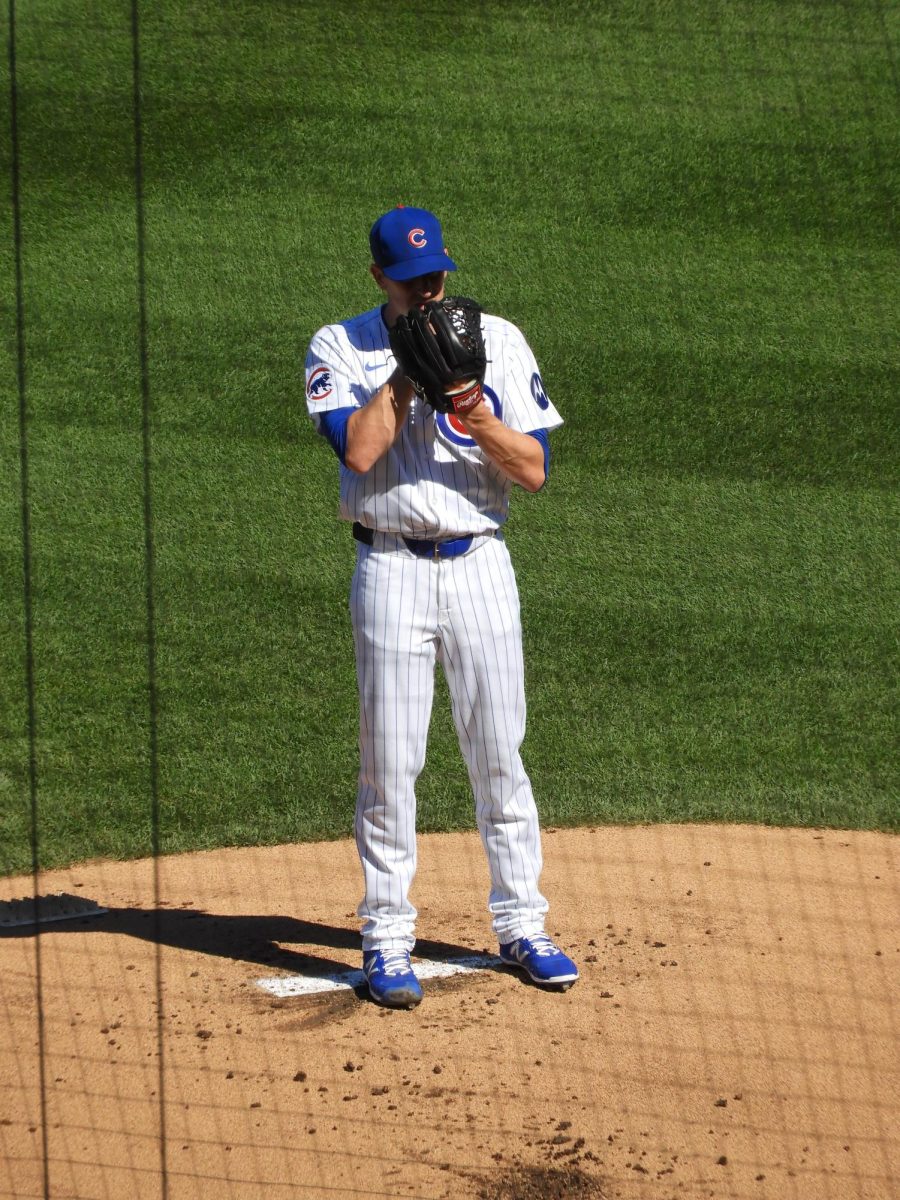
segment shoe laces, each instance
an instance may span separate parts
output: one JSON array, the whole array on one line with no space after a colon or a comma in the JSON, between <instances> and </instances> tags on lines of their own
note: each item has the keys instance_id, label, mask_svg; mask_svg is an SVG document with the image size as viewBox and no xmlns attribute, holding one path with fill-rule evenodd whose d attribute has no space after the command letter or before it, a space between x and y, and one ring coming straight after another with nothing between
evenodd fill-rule
<instances>
[{"instance_id":1,"label":"shoe laces","mask_svg":"<svg viewBox=\"0 0 900 1200\"><path fill-rule=\"evenodd\" d=\"M382 952L383 968L384 973L390 975L396 975L405 974L410 971L410 964L408 952L401 950L387 950Z\"/></svg>"},{"instance_id":2,"label":"shoe laces","mask_svg":"<svg viewBox=\"0 0 900 1200\"><path fill-rule=\"evenodd\" d=\"M535 956L544 957L555 955L560 953L559 949L547 934L538 934L527 938L525 939Z\"/></svg>"}]
</instances>

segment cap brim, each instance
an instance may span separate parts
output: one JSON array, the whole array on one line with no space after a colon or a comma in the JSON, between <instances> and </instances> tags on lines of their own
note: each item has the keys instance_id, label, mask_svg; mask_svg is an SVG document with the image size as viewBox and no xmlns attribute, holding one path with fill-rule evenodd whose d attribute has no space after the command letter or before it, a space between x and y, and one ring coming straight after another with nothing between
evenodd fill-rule
<instances>
[{"instance_id":1,"label":"cap brim","mask_svg":"<svg viewBox=\"0 0 900 1200\"><path fill-rule=\"evenodd\" d=\"M454 271L458 269L454 261L444 254L417 257L382 269L386 277L396 281L404 281L440 270Z\"/></svg>"}]
</instances>

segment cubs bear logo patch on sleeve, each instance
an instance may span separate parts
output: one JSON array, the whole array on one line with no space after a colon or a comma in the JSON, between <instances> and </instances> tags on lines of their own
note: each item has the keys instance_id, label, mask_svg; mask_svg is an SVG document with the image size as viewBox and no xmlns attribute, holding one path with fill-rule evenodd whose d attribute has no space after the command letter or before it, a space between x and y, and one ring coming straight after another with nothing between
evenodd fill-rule
<instances>
[{"instance_id":1,"label":"cubs bear logo patch on sleeve","mask_svg":"<svg viewBox=\"0 0 900 1200\"><path fill-rule=\"evenodd\" d=\"M332 373L329 367L322 365L315 368L311 373L308 379L306 389L307 395L310 400L325 400L333 390Z\"/></svg>"}]
</instances>

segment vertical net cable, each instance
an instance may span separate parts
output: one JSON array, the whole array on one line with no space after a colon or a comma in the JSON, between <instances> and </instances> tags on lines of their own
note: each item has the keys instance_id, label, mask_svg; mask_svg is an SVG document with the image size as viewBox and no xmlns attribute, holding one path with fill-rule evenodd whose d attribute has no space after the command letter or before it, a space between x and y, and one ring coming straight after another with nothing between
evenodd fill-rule
<instances>
[{"instance_id":1,"label":"vertical net cable","mask_svg":"<svg viewBox=\"0 0 900 1200\"><path fill-rule=\"evenodd\" d=\"M151 412L148 359L145 232L143 168L143 136L141 106L140 26L137 0L131 0L131 23L133 74L134 166L141 406L146 619L149 740L149 782L151 809L151 836L153 868L155 973L157 1023L156 1043L158 1067L160 1182L162 1200L168 1197L168 1186L165 1090L164 1006L162 976L162 952L163 936L161 924L159 787L158 782L158 712L155 627L154 551L151 458Z\"/></svg>"},{"instance_id":2,"label":"vertical net cable","mask_svg":"<svg viewBox=\"0 0 900 1200\"><path fill-rule=\"evenodd\" d=\"M46 1066L46 1033L44 1015L39 881L40 867L40 846L38 816L37 748L33 620L32 555L29 485L28 423L25 348L18 120L18 96L16 50L16 0L9 0L8 54L10 90L11 182L15 275L16 344L22 544L25 674L27 705L28 772L31 867L35 924L34 950L35 958L35 991L38 1052L39 1096L43 1197L49 1198L49 1171Z\"/></svg>"}]
</instances>

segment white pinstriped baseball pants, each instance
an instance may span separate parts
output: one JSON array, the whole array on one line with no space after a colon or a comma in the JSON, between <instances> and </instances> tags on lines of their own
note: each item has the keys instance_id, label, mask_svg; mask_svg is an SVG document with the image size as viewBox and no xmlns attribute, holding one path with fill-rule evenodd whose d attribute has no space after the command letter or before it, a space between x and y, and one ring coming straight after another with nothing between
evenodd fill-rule
<instances>
[{"instance_id":1,"label":"white pinstriped baseball pants","mask_svg":"<svg viewBox=\"0 0 900 1200\"><path fill-rule=\"evenodd\" d=\"M350 601L360 698L360 765L355 830L366 890L359 908L364 949L414 948L416 911L408 896L416 868L415 783L424 765L433 694L435 661L440 662L447 678L455 724L474 795L477 822L488 861L491 885L488 905L495 933L502 944L543 930L548 904L537 887L542 863L538 814L519 750L525 734L524 672L518 593L508 550L500 538L478 539L468 554L444 561L414 557L399 538L376 534L375 546L359 545Z\"/></svg>"}]
</instances>

